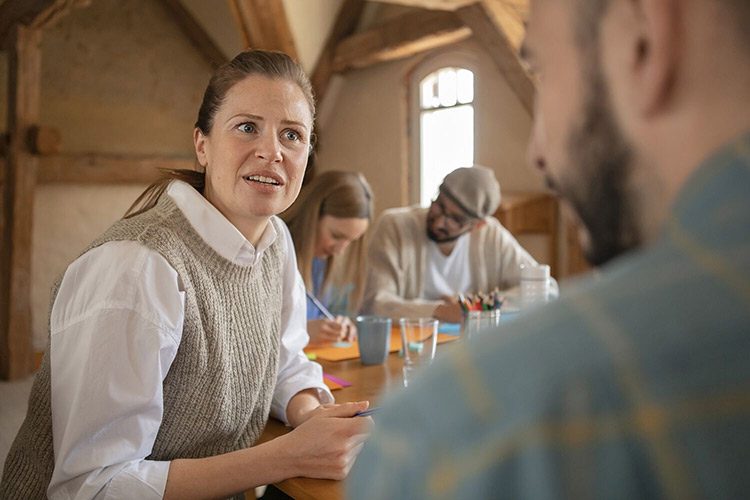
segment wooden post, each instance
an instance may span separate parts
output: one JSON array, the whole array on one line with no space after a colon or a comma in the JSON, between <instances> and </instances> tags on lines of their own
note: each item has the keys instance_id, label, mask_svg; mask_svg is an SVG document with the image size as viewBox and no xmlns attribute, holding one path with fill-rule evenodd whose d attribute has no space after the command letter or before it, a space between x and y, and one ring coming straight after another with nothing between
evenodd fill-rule
<instances>
[{"instance_id":1,"label":"wooden post","mask_svg":"<svg viewBox=\"0 0 750 500\"><path fill-rule=\"evenodd\" d=\"M485 0L457 9L456 13L465 24L470 27L475 37L486 49L510 87L517 96L521 104L529 114L533 114L533 104L535 91L534 84L520 61L512 39L504 32L513 24L513 20L508 20L508 9L500 9L497 2L492 2ZM519 44L522 34L522 27L520 33L517 28L510 36Z\"/></svg>"},{"instance_id":2,"label":"wooden post","mask_svg":"<svg viewBox=\"0 0 750 500\"><path fill-rule=\"evenodd\" d=\"M3 187L2 234L2 249L0 253L0 378L7 380L22 378L33 371L33 353L31 323L31 248L34 196L34 188L36 181L36 159L29 149L27 138L30 127L38 122L39 112L41 60L41 30L18 24L10 30L6 43L8 58L8 130L10 135Z\"/></svg>"},{"instance_id":3,"label":"wooden post","mask_svg":"<svg viewBox=\"0 0 750 500\"><path fill-rule=\"evenodd\" d=\"M329 82L334 72L333 67L333 59L335 54L335 50L339 42L346 37L350 36L355 30L363 12L365 4L364 0L345 0L338 13L332 29L329 35L312 74L311 81L313 87L318 108L320 108L328 87Z\"/></svg>"}]
</instances>

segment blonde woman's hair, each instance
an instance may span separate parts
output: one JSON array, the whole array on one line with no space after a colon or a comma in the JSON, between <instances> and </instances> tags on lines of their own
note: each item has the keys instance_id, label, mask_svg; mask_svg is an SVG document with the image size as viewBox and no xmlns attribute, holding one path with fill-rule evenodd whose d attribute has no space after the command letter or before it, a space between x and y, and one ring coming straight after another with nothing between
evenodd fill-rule
<instances>
[{"instance_id":1,"label":"blonde woman's hair","mask_svg":"<svg viewBox=\"0 0 750 500\"><path fill-rule=\"evenodd\" d=\"M292 206L280 215L288 226L294 243L298 265L307 289L312 292L312 265L320 218L326 215L339 218L356 218L372 220L374 207L372 191L363 175L355 172L333 171L326 171L318 174L302 189L299 196ZM365 237L361 237L357 240L352 242L344 253L328 258L322 289L323 291L331 284L343 286L353 283L354 287L349 296L349 313L356 313L362 300L366 274L366 246Z\"/></svg>"},{"instance_id":2,"label":"blonde woman's hair","mask_svg":"<svg viewBox=\"0 0 750 500\"><path fill-rule=\"evenodd\" d=\"M257 75L276 80L286 80L297 84L305 97L313 118L315 114L315 102L310 81L301 66L290 57L282 52L254 49L239 53L234 59L218 68L212 76L205 91L195 125L205 136L210 134L215 116L223 102L227 93L234 85L250 76ZM197 170L177 169L162 169L162 175L142 193L125 213L124 218L132 217L153 208L172 180L181 180L189 184L202 194L205 187L205 172Z\"/></svg>"}]
</instances>

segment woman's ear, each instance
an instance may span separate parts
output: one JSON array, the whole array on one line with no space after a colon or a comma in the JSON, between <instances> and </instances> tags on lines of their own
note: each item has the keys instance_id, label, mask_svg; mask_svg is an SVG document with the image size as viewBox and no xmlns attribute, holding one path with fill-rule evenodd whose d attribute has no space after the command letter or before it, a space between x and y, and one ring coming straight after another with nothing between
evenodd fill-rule
<instances>
[{"instance_id":1,"label":"woman's ear","mask_svg":"<svg viewBox=\"0 0 750 500\"><path fill-rule=\"evenodd\" d=\"M680 0L637 0L625 2L629 8L637 10L634 13L636 20L635 27L638 31L631 39L632 75L637 105L642 115L650 116L664 109L671 100L675 76L678 70L681 35L680 31L681 19Z\"/></svg>"},{"instance_id":2,"label":"woman's ear","mask_svg":"<svg viewBox=\"0 0 750 500\"><path fill-rule=\"evenodd\" d=\"M197 159L199 164L204 168L208 165L208 156L207 145L208 137L204 135L200 128L196 127L194 130L193 140L194 138L194 145Z\"/></svg>"}]
</instances>

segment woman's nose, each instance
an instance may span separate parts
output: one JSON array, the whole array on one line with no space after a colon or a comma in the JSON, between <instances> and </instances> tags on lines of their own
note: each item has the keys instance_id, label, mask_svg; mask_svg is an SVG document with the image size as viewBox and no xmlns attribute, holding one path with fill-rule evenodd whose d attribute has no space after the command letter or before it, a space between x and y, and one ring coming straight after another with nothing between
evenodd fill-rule
<instances>
[{"instance_id":1,"label":"woman's nose","mask_svg":"<svg viewBox=\"0 0 750 500\"><path fill-rule=\"evenodd\" d=\"M272 162L278 162L282 159L280 142L274 134L268 133L270 134L262 134L258 143L257 142L256 157Z\"/></svg>"}]
</instances>

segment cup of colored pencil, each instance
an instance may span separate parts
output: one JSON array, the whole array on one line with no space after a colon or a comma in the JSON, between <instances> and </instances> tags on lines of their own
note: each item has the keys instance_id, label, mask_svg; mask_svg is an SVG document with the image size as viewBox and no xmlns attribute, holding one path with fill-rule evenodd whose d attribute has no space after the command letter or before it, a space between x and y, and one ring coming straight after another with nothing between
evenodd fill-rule
<instances>
[{"instance_id":1,"label":"cup of colored pencil","mask_svg":"<svg viewBox=\"0 0 750 500\"><path fill-rule=\"evenodd\" d=\"M498 326L500 321L500 310L504 301L504 297L500 294L498 288L488 293L480 292L476 294L458 294L458 301L464 315L464 319L462 327L462 338L467 339L476 336L481 332Z\"/></svg>"}]
</instances>

